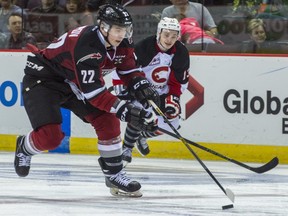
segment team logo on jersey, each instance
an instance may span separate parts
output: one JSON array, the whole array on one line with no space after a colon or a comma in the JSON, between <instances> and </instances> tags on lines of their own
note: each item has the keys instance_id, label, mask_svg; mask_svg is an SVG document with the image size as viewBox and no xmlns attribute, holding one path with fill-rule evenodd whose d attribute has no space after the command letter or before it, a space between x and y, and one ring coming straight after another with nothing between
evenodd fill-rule
<instances>
[{"instance_id":1,"label":"team logo on jersey","mask_svg":"<svg viewBox=\"0 0 288 216\"><path fill-rule=\"evenodd\" d=\"M82 62L89 59L97 59L98 60L102 58L102 56L99 52L97 53L92 53L83 57L77 61L77 65L79 62Z\"/></svg>"},{"instance_id":2,"label":"team logo on jersey","mask_svg":"<svg viewBox=\"0 0 288 216\"><path fill-rule=\"evenodd\" d=\"M120 64L124 61L122 60L127 56L125 55L118 55L120 56L115 56L114 63L115 64Z\"/></svg>"},{"instance_id":3,"label":"team logo on jersey","mask_svg":"<svg viewBox=\"0 0 288 216\"><path fill-rule=\"evenodd\" d=\"M161 84L166 83L169 75L169 67L167 66L163 66L161 67L155 68L152 73L151 75L154 82Z\"/></svg>"},{"instance_id":4,"label":"team logo on jersey","mask_svg":"<svg viewBox=\"0 0 288 216\"><path fill-rule=\"evenodd\" d=\"M149 65L152 66L160 63L160 57L156 57L158 58L153 58L153 59Z\"/></svg>"}]
</instances>

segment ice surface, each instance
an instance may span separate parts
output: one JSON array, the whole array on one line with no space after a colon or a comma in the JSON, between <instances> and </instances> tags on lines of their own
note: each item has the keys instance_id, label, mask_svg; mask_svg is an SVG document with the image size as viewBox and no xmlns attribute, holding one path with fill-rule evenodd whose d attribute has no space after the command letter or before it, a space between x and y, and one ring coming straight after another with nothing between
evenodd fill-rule
<instances>
[{"instance_id":1,"label":"ice surface","mask_svg":"<svg viewBox=\"0 0 288 216\"><path fill-rule=\"evenodd\" d=\"M168 216L172 215L183 216L233 215L240 216L288 216L288 165L280 165L265 174L257 174L229 162L219 162L203 161L223 187L231 189L235 195L234 209L222 210L222 206L231 204L231 202L196 160L177 160L142 158L133 158L132 162L126 169L129 176L142 184L143 198L119 198L111 196L108 189L104 183L104 178L97 161L98 155L45 154L33 156L31 170L29 176L25 178L20 178L15 174L13 165L14 153L0 153L0 216L7 216L82 216L103 215L116 216L143 215ZM251 164L255 166L260 164Z\"/></svg>"}]
</instances>

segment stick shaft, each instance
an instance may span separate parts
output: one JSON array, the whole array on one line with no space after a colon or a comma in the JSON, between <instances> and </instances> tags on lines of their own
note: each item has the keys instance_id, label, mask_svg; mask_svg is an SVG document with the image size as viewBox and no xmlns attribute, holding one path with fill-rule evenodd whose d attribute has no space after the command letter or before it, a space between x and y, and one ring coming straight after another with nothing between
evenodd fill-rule
<instances>
[{"instance_id":1,"label":"stick shaft","mask_svg":"<svg viewBox=\"0 0 288 216\"><path fill-rule=\"evenodd\" d=\"M278 165L279 161L277 157L275 157L265 164L259 167L252 167L248 165L234 159L230 158L215 151L185 138L184 139L186 142L187 143L207 152L214 155L233 163L249 170L259 174L266 172L272 169ZM179 139L177 135L171 132L161 128L159 128L160 131L175 138Z\"/></svg>"},{"instance_id":2,"label":"stick shaft","mask_svg":"<svg viewBox=\"0 0 288 216\"><path fill-rule=\"evenodd\" d=\"M226 191L216 178L210 171L208 168L199 157L193 150L186 142L185 140L180 134L177 130L167 118L157 105L151 100L149 100L149 102L156 111L158 114L162 116L164 120L169 126L173 131L177 137L177 138L181 140L182 142L192 154L197 160L204 169L214 181L228 198L233 202L234 202L234 194L230 198L226 192Z\"/></svg>"}]
</instances>

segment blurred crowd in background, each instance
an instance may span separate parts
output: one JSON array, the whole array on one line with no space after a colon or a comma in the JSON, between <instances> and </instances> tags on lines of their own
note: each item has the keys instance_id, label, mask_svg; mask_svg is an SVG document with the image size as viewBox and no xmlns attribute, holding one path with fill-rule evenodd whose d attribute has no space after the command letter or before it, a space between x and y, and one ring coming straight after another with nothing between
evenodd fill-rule
<instances>
[{"instance_id":1,"label":"blurred crowd in background","mask_svg":"<svg viewBox=\"0 0 288 216\"><path fill-rule=\"evenodd\" d=\"M182 0L123 0L121 1L113 1L125 5L133 18L134 24L134 29L133 38L135 43L148 36L155 34L157 29L157 25L163 13L167 14L168 7L176 7L181 11L184 7L184 12L174 16L181 23L182 31L181 41L186 44L189 51L194 52L230 52L253 53L288 53L288 0L193 0L188 2L195 4L195 8L199 8L199 12L198 16L193 16L187 12L188 3L185 7L176 6ZM97 25L96 15L99 8L105 1L97 0L0 0L0 49L26 49L26 43L32 43L40 48L45 48L52 41L67 31L82 25Z\"/></svg>"}]
</instances>

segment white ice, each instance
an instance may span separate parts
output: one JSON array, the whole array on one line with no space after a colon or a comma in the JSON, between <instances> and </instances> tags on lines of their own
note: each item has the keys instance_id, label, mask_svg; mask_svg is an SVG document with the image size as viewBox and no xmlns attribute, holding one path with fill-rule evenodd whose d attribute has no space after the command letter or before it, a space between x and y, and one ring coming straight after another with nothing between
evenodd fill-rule
<instances>
[{"instance_id":1,"label":"white ice","mask_svg":"<svg viewBox=\"0 0 288 216\"><path fill-rule=\"evenodd\" d=\"M0 153L0 216L66 216L111 215L116 216L143 215L168 216L172 215L183 216L206 216L210 215L223 216L229 215L244 216L288 216L288 165L280 165L265 174L257 174L229 162L219 162L203 161L224 188L228 188L234 192L235 196L234 208L223 210L221 206L231 204L231 202L198 162L194 160L177 160L142 158L134 158L126 170L129 176L142 184L143 198L119 198L111 196L104 182L104 178L97 161L98 155L45 154L33 156L31 170L29 176L25 178L20 178L15 174L13 165L14 153ZM261 164L248 164L252 166L258 166Z\"/></svg>"}]
</instances>

